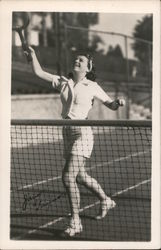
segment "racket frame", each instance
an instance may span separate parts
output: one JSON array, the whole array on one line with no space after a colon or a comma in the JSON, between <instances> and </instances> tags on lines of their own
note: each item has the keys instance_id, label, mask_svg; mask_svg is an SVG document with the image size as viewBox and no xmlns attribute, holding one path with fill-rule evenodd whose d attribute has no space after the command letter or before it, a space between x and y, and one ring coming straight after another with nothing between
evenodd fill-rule
<instances>
[{"instance_id":1,"label":"racket frame","mask_svg":"<svg viewBox=\"0 0 161 250\"><path fill-rule=\"evenodd\" d=\"M31 62L32 60L32 58L31 53L26 40L23 34L23 30L25 30L29 24L30 21L29 18L28 14L26 13L27 20L26 21L23 25L19 27L20 26L14 26L13 25L12 30L17 32L20 38L22 46L24 52L28 62Z\"/></svg>"}]
</instances>

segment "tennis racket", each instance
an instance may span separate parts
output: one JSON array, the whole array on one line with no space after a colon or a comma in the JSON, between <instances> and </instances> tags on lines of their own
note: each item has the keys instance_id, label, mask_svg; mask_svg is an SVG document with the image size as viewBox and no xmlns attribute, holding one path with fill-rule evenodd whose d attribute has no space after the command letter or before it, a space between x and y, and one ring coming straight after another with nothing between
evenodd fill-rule
<instances>
[{"instance_id":1,"label":"tennis racket","mask_svg":"<svg viewBox=\"0 0 161 250\"><path fill-rule=\"evenodd\" d=\"M13 12L12 17L12 30L17 32L20 38L22 46L23 51L26 56L28 62L31 62L32 60L31 52L30 51L26 40L24 35L23 34L24 30L26 29L29 24L29 16L27 12Z\"/></svg>"}]
</instances>

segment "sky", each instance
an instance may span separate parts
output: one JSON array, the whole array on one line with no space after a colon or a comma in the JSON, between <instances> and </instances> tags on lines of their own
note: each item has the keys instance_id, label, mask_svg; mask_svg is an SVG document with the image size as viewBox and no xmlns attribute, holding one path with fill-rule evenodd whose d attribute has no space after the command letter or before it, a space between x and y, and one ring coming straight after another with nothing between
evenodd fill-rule
<instances>
[{"instance_id":1,"label":"sky","mask_svg":"<svg viewBox=\"0 0 161 250\"><path fill-rule=\"evenodd\" d=\"M97 25L93 25L90 29L104 31L121 33L125 35L132 36L134 29L135 26L138 22L138 20L143 20L141 19L145 16L145 12L144 14L131 14L121 13L123 14L115 13L100 13L99 16L99 22ZM105 45L100 45L100 48L104 48L106 52L109 46L111 43L113 47L114 46L118 44L120 45L124 55L125 55L125 43L124 38L117 36L105 35L101 36L105 43ZM129 58L135 58L132 50L130 45L132 41L131 39L128 39L128 52Z\"/></svg>"},{"instance_id":2,"label":"sky","mask_svg":"<svg viewBox=\"0 0 161 250\"><path fill-rule=\"evenodd\" d=\"M124 14L114 13L115 14L111 13L100 13L99 16L99 22L97 25L93 26L92 27L92 28L97 29L104 31L109 31L122 33L126 35L130 35L131 36L135 26L136 25L138 20L142 20L142 18L146 15L144 14L130 14L122 13Z\"/></svg>"}]
</instances>

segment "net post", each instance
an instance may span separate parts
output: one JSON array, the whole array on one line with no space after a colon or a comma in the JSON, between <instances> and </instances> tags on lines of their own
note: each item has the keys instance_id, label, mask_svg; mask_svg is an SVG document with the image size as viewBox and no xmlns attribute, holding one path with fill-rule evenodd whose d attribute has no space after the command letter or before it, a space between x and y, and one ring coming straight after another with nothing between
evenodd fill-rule
<instances>
[{"instance_id":1,"label":"net post","mask_svg":"<svg viewBox=\"0 0 161 250\"><path fill-rule=\"evenodd\" d=\"M65 23L64 25L64 29L65 37L65 73L67 76L68 72L68 65L69 61L68 56L68 27Z\"/></svg>"},{"instance_id":2,"label":"net post","mask_svg":"<svg viewBox=\"0 0 161 250\"><path fill-rule=\"evenodd\" d=\"M129 109L130 111L129 102L129 98L130 94L129 91L129 69L128 54L128 44L127 37L126 35L124 36L125 42L125 52L126 68L126 84L127 92L126 90L127 95L126 106L126 118L129 119Z\"/></svg>"}]
</instances>

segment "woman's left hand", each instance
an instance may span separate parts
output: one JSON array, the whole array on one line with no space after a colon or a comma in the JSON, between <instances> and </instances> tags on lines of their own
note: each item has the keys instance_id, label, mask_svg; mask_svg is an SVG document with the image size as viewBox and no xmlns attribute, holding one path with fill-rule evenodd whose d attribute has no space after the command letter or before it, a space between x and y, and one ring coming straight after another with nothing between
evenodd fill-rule
<instances>
[{"instance_id":1,"label":"woman's left hand","mask_svg":"<svg viewBox=\"0 0 161 250\"><path fill-rule=\"evenodd\" d=\"M121 98L117 100L117 101L119 105L120 106L124 106L126 104L125 99Z\"/></svg>"}]
</instances>

